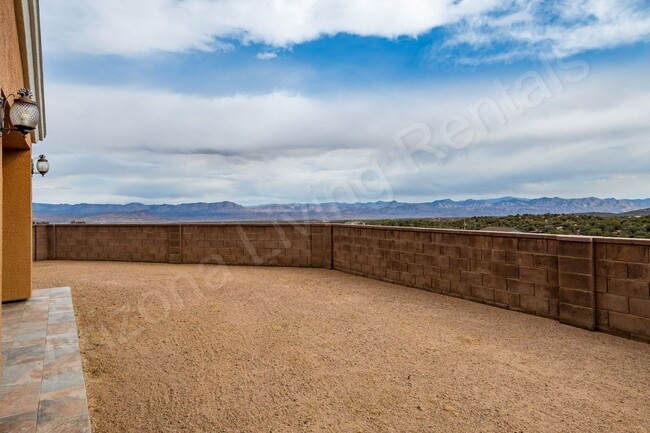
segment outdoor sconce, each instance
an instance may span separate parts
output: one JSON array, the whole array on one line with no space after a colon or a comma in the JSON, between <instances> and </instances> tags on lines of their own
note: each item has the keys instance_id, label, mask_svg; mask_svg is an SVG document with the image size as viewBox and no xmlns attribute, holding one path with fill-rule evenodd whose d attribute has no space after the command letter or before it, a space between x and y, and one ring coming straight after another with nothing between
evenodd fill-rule
<instances>
[{"instance_id":1,"label":"outdoor sconce","mask_svg":"<svg viewBox=\"0 0 650 433\"><path fill-rule=\"evenodd\" d=\"M2 110L0 117L0 132L5 130L12 131L19 131L25 137L36 128L40 119L40 113L36 102L32 99L33 95L29 89L23 88L17 92L19 97L15 95L9 95L6 99L0 96L0 103ZM10 109L10 118L13 128L4 128L4 120L5 106L9 97L13 97L14 102Z\"/></svg>"},{"instance_id":2,"label":"outdoor sconce","mask_svg":"<svg viewBox=\"0 0 650 433\"><path fill-rule=\"evenodd\" d=\"M32 167L31 172L32 176L37 173L36 172L36 171L42 175L44 178L45 174L49 171L49 163L45 156L41 154L35 164L34 162L35 160L36 159L32 160Z\"/></svg>"}]
</instances>

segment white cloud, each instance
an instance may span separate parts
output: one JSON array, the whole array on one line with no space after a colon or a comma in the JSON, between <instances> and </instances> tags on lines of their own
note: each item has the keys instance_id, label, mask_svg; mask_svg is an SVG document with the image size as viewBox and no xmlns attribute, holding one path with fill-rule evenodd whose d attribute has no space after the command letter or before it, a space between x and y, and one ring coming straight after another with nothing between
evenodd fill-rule
<instances>
[{"instance_id":1,"label":"white cloud","mask_svg":"<svg viewBox=\"0 0 650 433\"><path fill-rule=\"evenodd\" d=\"M391 0L276 0L219 0L137 0L51 0L43 3L42 17L47 47L52 50L78 52L88 54L107 54L134 55L158 51L178 52L194 49L208 51L222 47L224 39L232 38L245 43L254 42L277 47L284 47L344 32L365 36L382 36L391 38L405 35L414 37L434 27L449 24L463 18L488 11L500 2L496 0L406 0L398 2Z\"/></svg>"},{"instance_id":2,"label":"white cloud","mask_svg":"<svg viewBox=\"0 0 650 433\"><path fill-rule=\"evenodd\" d=\"M545 50L561 57L590 49L615 46L646 39L650 33L650 14L644 0L560 0L552 3L539 0L297 0L136 0L51 0L41 4L46 48L55 52L73 52L97 55L109 54L134 55L159 51L176 52L199 50L233 49L228 40L260 43L275 47L285 47L340 33L391 38L402 36L416 37L436 27L450 26L451 43L483 48L497 43L512 42L522 45L500 57Z\"/></svg>"},{"instance_id":3,"label":"white cloud","mask_svg":"<svg viewBox=\"0 0 650 433\"><path fill-rule=\"evenodd\" d=\"M261 52L256 55L257 60L258 59L263 60L271 60L277 58L277 53L273 52Z\"/></svg>"},{"instance_id":4,"label":"white cloud","mask_svg":"<svg viewBox=\"0 0 650 433\"><path fill-rule=\"evenodd\" d=\"M392 199L422 201L435 199L511 195L607 196L630 197L647 196L650 130L650 84L642 71L596 72L580 83L570 84L568 68L557 67L560 84L547 76L540 64L539 71L550 91L549 98L515 116L489 82L445 88L418 88L394 94L370 95L362 93L316 97L286 92L224 97L203 97L140 89L49 84L48 91L48 140L36 150L47 154L53 167L44 182L35 182L34 200L38 202L172 202L232 200L243 203L311 201ZM414 171L393 140L394 134L421 122L433 132L432 150L444 152L442 157L433 158L424 151L413 157L418 169ZM443 144L440 127L450 115L464 116L471 124L476 139L468 146L453 150ZM470 106L492 97L508 119L503 125L489 109L481 114L488 133L482 132ZM518 77L502 77L518 107L524 107L525 93L518 85Z\"/></svg>"},{"instance_id":5,"label":"white cloud","mask_svg":"<svg viewBox=\"0 0 650 433\"><path fill-rule=\"evenodd\" d=\"M518 0L513 2L505 2L505 7L487 14L471 16L455 25L450 29L451 38L446 41L441 50L434 50L434 56L445 52L445 48L462 46L465 50L460 61L472 63L479 63L485 61L504 61L543 54L549 57L562 58L590 50L608 48L650 40L650 8L646 0L560 0L551 3L540 0Z\"/></svg>"}]
</instances>

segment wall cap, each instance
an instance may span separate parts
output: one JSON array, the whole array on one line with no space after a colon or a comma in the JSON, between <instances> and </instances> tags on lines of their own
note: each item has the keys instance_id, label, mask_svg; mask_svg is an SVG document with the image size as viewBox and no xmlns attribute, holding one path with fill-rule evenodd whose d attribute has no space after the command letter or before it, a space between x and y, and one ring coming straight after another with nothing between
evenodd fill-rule
<instances>
[{"instance_id":1,"label":"wall cap","mask_svg":"<svg viewBox=\"0 0 650 433\"><path fill-rule=\"evenodd\" d=\"M44 226L67 227L140 227L147 226L151 227L206 226L235 227L241 226L248 227L307 227L311 226L320 227L335 227L361 229L403 231L466 235L475 236L485 236L515 238L540 239L602 244L606 243L650 246L650 239L614 237L597 237L577 235L564 235L518 232L518 233L476 230L468 230L437 228L370 225L335 223L313 222L245 222L239 223L235 222L209 223L191 222L189 223L146 223L102 224L98 223L90 224L33 224L34 227Z\"/></svg>"}]
</instances>

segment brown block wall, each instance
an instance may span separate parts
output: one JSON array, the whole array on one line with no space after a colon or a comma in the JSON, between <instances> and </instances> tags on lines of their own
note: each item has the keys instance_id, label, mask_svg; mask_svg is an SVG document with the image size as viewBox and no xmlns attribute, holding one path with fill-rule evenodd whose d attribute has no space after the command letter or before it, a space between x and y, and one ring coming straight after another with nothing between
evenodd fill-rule
<instances>
[{"instance_id":1,"label":"brown block wall","mask_svg":"<svg viewBox=\"0 0 650 433\"><path fill-rule=\"evenodd\" d=\"M238 265L291 266L331 268L331 226L302 224L218 225L183 224L179 225L34 225L33 232L34 260L103 260L182 263L214 263Z\"/></svg>"},{"instance_id":2,"label":"brown block wall","mask_svg":"<svg viewBox=\"0 0 650 433\"><path fill-rule=\"evenodd\" d=\"M34 226L34 259L111 260L180 263L208 263L240 265L314 267L332 269L532 314L553 318L563 323L591 330L598 330L629 338L650 341L650 240L619 239L425 229L343 225L337 224L228 224L214 225L185 224L179 225L72 225Z\"/></svg>"},{"instance_id":3,"label":"brown block wall","mask_svg":"<svg viewBox=\"0 0 650 433\"><path fill-rule=\"evenodd\" d=\"M311 243L312 263L312 267L332 269L332 233L333 227L330 225L311 225Z\"/></svg>"},{"instance_id":4,"label":"brown block wall","mask_svg":"<svg viewBox=\"0 0 650 433\"><path fill-rule=\"evenodd\" d=\"M126 261L155 262L169 262L169 238L173 226L133 225L61 225L53 227L55 234L54 258L64 260L103 260Z\"/></svg>"},{"instance_id":5,"label":"brown block wall","mask_svg":"<svg viewBox=\"0 0 650 433\"><path fill-rule=\"evenodd\" d=\"M45 260L49 259L48 254L48 228L52 226L38 225L33 226L32 244L33 243L32 253L33 251L33 260L36 261Z\"/></svg>"},{"instance_id":6,"label":"brown block wall","mask_svg":"<svg viewBox=\"0 0 650 433\"><path fill-rule=\"evenodd\" d=\"M540 236L504 234L500 235L475 232L444 230L426 230L393 228L334 226L334 269L404 285L543 316L558 317L559 301L557 239Z\"/></svg>"},{"instance_id":7,"label":"brown block wall","mask_svg":"<svg viewBox=\"0 0 650 433\"><path fill-rule=\"evenodd\" d=\"M55 226L49 225L34 225L33 228L32 241L33 247L32 249L34 261L51 260L56 258L55 245Z\"/></svg>"},{"instance_id":8,"label":"brown block wall","mask_svg":"<svg viewBox=\"0 0 650 433\"><path fill-rule=\"evenodd\" d=\"M596 325L596 306L593 247L594 249L593 238L573 236L559 236L558 242L559 302L559 317L561 322L567 324L595 331Z\"/></svg>"},{"instance_id":9,"label":"brown block wall","mask_svg":"<svg viewBox=\"0 0 650 433\"><path fill-rule=\"evenodd\" d=\"M597 329L608 333L650 342L650 241L640 240L627 240L595 238L594 242L595 246L595 277L597 316Z\"/></svg>"},{"instance_id":10,"label":"brown block wall","mask_svg":"<svg viewBox=\"0 0 650 433\"><path fill-rule=\"evenodd\" d=\"M327 263L324 257L330 251L324 234L326 227L306 224L272 224L252 225L245 225L183 225L181 247L182 263L213 263L239 265L318 267L324 267Z\"/></svg>"}]
</instances>

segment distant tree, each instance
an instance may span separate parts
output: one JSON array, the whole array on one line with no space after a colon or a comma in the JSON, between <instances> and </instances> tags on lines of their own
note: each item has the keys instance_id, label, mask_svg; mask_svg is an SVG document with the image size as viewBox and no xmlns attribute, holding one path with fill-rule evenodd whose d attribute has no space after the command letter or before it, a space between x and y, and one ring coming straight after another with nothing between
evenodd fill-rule
<instances>
[{"instance_id":1,"label":"distant tree","mask_svg":"<svg viewBox=\"0 0 650 433\"><path fill-rule=\"evenodd\" d=\"M611 215L604 216L594 215L566 214L555 214L533 215L527 214L498 217L444 218L414 219L388 220L380 220L364 221L369 225L378 225L412 227L422 227L479 230L489 226L510 227L524 232L597 236L620 237L650 238L650 215L632 217Z\"/></svg>"}]
</instances>

